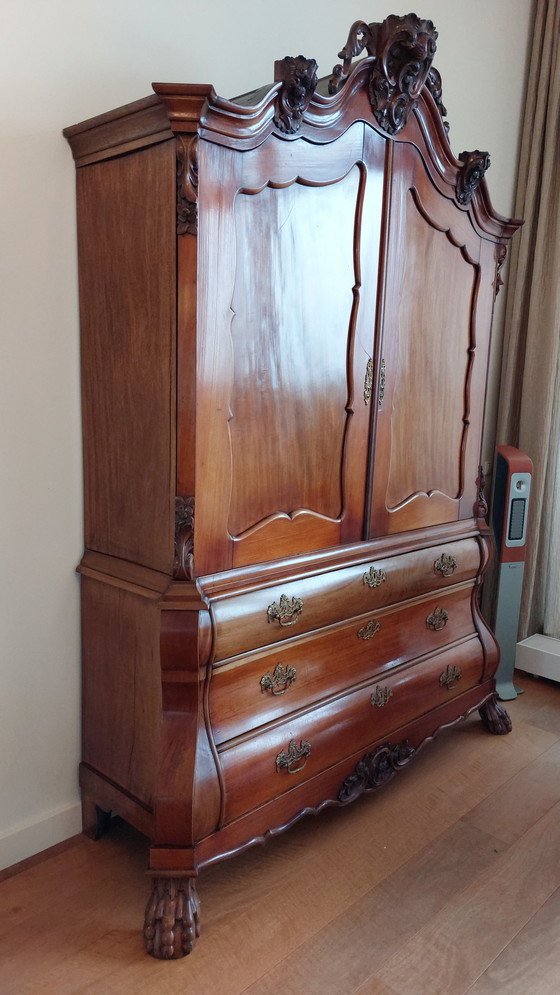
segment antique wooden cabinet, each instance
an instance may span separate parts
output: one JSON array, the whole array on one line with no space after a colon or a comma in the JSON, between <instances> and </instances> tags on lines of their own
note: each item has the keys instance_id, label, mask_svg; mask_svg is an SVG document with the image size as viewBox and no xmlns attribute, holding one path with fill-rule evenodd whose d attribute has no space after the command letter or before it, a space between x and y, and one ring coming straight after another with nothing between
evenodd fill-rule
<instances>
[{"instance_id":1,"label":"antique wooden cabinet","mask_svg":"<svg viewBox=\"0 0 560 995\"><path fill-rule=\"evenodd\" d=\"M508 240L518 225L493 213L484 177L489 155L476 151L455 158L449 147L439 75L431 65L437 35L432 23L410 15L354 25L331 77L317 81L316 63L301 56L277 62L275 84L231 102L217 96L211 86L154 84L155 95L65 130L77 164L85 481L85 552L82 560L84 704L82 784L85 831L96 833L103 813L115 811L150 837L153 888L146 912L145 945L152 955L170 959L190 952L198 932L197 875L202 868L290 826L304 814L347 802L385 782L442 728L479 709L491 732L504 733L512 726L495 696L496 645L479 612L478 594L489 551L480 454L491 319Z\"/></svg>"}]
</instances>

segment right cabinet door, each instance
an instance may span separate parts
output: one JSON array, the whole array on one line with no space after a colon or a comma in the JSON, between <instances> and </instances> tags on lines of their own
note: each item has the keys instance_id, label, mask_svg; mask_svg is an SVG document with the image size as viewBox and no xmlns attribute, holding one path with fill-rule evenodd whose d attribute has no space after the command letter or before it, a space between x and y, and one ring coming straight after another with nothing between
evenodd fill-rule
<instances>
[{"instance_id":1,"label":"right cabinet door","mask_svg":"<svg viewBox=\"0 0 560 995\"><path fill-rule=\"evenodd\" d=\"M412 144L393 144L380 341L376 430L374 443L369 532L373 537L472 517L477 494L478 467L495 277L495 243L482 238L473 227L469 214L437 189L429 176L419 151Z\"/></svg>"}]
</instances>

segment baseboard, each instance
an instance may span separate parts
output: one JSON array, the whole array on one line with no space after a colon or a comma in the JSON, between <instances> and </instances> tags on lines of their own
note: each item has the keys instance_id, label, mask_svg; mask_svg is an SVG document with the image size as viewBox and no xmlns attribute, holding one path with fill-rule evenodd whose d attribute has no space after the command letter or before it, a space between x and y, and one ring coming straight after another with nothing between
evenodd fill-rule
<instances>
[{"instance_id":1,"label":"baseboard","mask_svg":"<svg viewBox=\"0 0 560 995\"><path fill-rule=\"evenodd\" d=\"M36 821L19 824L12 829L0 834L0 870L1 870L28 858L75 835L81 831L81 805L77 803L52 812Z\"/></svg>"},{"instance_id":2,"label":"baseboard","mask_svg":"<svg viewBox=\"0 0 560 995\"><path fill-rule=\"evenodd\" d=\"M515 666L519 669L526 672L560 682L560 640L539 634L535 634L517 644Z\"/></svg>"}]
</instances>

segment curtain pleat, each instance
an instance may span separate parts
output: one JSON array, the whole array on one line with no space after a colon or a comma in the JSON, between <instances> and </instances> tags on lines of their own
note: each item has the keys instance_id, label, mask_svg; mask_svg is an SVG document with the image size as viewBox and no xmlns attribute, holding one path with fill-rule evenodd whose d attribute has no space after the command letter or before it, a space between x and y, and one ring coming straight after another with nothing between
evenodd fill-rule
<instances>
[{"instance_id":1,"label":"curtain pleat","mask_svg":"<svg viewBox=\"0 0 560 995\"><path fill-rule=\"evenodd\" d=\"M515 213L525 219L525 225L514 241L509 275L497 437L499 443L516 445L533 459L534 468L530 506L525 579L520 618L520 638L539 631L560 639L560 232L560 0L537 0L521 149Z\"/></svg>"}]
</instances>

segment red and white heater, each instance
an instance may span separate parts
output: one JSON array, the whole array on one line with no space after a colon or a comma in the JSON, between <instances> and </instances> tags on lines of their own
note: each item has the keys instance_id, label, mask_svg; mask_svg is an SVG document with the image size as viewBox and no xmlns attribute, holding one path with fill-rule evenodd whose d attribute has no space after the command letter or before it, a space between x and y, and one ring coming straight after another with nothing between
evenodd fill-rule
<instances>
[{"instance_id":1,"label":"red and white heater","mask_svg":"<svg viewBox=\"0 0 560 995\"><path fill-rule=\"evenodd\" d=\"M528 506L533 468L532 461L526 454L511 446L498 446L496 452L496 463L492 504L492 522L497 546L498 560L498 574L494 624L494 632L500 648L501 660L496 674L497 692L500 699L507 700L514 699L519 692L513 683L518 627L525 558Z\"/></svg>"}]
</instances>

